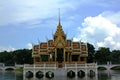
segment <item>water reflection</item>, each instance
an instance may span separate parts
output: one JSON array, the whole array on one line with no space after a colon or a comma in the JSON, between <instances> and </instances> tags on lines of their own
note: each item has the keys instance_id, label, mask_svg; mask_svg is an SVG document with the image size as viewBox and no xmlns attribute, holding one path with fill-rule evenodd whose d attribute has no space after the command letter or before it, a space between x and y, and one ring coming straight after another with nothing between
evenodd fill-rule
<instances>
[{"instance_id":1,"label":"water reflection","mask_svg":"<svg viewBox=\"0 0 120 80\"><path fill-rule=\"evenodd\" d=\"M96 77L91 77L91 78L87 76L86 76L82 78L74 77L76 78L69 78L65 76L55 76L55 77L51 79L45 78L45 77L40 79L36 78L29 78L31 79L26 78L23 80L99 80L95 78L98 78Z\"/></svg>"},{"instance_id":2,"label":"water reflection","mask_svg":"<svg viewBox=\"0 0 120 80\"><path fill-rule=\"evenodd\" d=\"M105 71L99 71L98 78L98 80L120 80L120 71L108 70L110 71L107 70Z\"/></svg>"},{"instance_id":3,"label":"water reflection","mask_svg":"<svg viewBox=\"0 0 120 80\"><path fill-rule=\"evenodd\" d=\"M32 79L25 78L25 80L97 80L94 76L94 78L85 77L87 78L79 78L75 77L77 78L73 78L61 77L59 76L51 79L45 78L37 79L39 78L30 78Z\"/></svg>"},{"instance_id":4,"label":"water reflection","mask_svg":"<svg viewBox=\"0 0 120 80\"><path fill-rule=\"evenodd\" d=\"M23 73L22 72L14 71L3 71L5 72L0 71L0 80L23 80Z\"/></svg>"},{"instance_id":5,"label":"water reflection","mask_svg":"<svg viewBox=\"0 0 120 80\"><path fill-rule=\"evenodd\" d=\"M73 78L69 78L64 76L65 77L61 76L55 76L54 78L50 79L43 77L42 79L32 78L31 79L25 78L23 79L23 77L24 77L22 72L9 71L5 71L5 72L0 71L0 80L116 80L120 80L120 71L112 71L112 69L109 73L109 74L108 76L108 71L99 71L99 74L96 76L92 78L91 78L87 76L86 76L82 78L76 78L78 77Z\"/></svg>"}]
</instances>

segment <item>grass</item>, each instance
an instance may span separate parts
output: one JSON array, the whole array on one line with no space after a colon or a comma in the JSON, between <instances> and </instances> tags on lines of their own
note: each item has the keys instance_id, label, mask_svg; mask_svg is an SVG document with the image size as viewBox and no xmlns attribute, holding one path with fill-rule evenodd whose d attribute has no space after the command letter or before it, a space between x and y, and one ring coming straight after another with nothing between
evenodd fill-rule
<instances>
[{"instance_id":1,"label":"grass","mask_svg":"<svg viewBox=\"0 0 120 80\"><path fill-rule=\"evenodd\" d=\"M22 73L23 69L22 67L20 68L16 68L16 71L21 71Z\"/></svg>"},{"instance_id":2,"label":"grass","mask_svg":"<svg viewBox=\"0 0 120 80\"><path fill-rule=\"evenodd\" d=\"M98 67L98 70L103 71L104 70L108 70L104 67Z\"/></svg>"},{"instance_id":3,"label":"grass","mask_svg":"<svg viewBox=\"0 0 120 80\"><path fill-rule=\"evenodd\" d=\"M120 72L120 66L114 66L116 67L112 67L111 70L119 70Z\"/></svg>"}]
</instances>

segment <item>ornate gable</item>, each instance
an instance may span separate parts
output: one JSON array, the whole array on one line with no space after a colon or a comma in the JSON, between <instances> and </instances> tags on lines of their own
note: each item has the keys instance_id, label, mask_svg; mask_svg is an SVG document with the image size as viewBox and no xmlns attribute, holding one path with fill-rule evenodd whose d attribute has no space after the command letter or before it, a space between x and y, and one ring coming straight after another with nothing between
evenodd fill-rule
<instances>
[{"instance_id":1,"label":"ornate gable","mask_svg":"<svg viewBox=\"0 0 120 80\"><path fill-rule=\"evenodd\" d=\"M34 51L38 51L39 49L39 45L34 45L33 49Z\"/></svg>"},{"instance_id":2,"label":"ornate gable","mask_svg":"<svg viewBox=\"0 0 120 80\"><path fill-rule=\"evenodd\" d=\"M54 40L55 47L61 48L65 47L65 43L64 39L60 36L59 35L55 41Z\"/></svg>"},{"instance_id":3,"label":"ornate gable","mask_svg":"<svg viewBox=\"0 0 120 80\"><path fill-rule=\"evenodd\" d=\"M40 49L47 49L47 43L41 43L40 45Z\"/></svg>"},{"instance_id":4,"label":"ornate gable","mask_svg":"<svg viewBox=\"0 0 120 80\"><path fill-rule=\"evenodd\" d=\"M53 40L49 40L48 43L49 48L50 47L54 47L54 43Z\"/></svg>"},{"instance_id":5,"label":"ornate gable","mask_svg":"<svg viewBox=\"0 0 120 80\"><path fill-rule=\"evenodd\" d=\"M64 41L66 38L66 36L64 32L60 23L59 24L57 27L57 29L54 35L54 40L58 39L56 38L60 36L63 38Z\"/></svg>"},{"instance_id":6,"label":"ornate gable","mask_svg":"<svg viewBox=\"0 0 120 80\"><path fill-rule=\"evenodd\" d=\"M60 23L60 19L59 21L56 32L55 31L54 38L54 46L60 48L67 46L65 44L66 40L66 36L64 32Z\"/></svg>"},{"instance_id":7,"label":"ornate gable","mask_svg":"<svg viewBox=\"0 0 120 80\"><path fill-rule=\"evenodd\" d=\"M81 45L81 50L83 51L87 51L86 46L87 45Z\"/></svg>"},{"instance_id":8,"label":"ornate gable","mask_svg":"<svg viewBox=\"0 0 120 80\"><path fill-rule=\"evenodd\" d=\"M66 42L66 46L69 47L71 47L71 40L67 40Z\"/></svg>"},{"instance_id":9,"label":"ornate gable","mask_svg":"<svg viewBox=\"0 0 120 80\"><path fill-rule=\"evenodd\" d=\"M72 44L73 49L80 49L80 45L79 42L73 42L73 46Z\"/></svg>"}]
</instances>

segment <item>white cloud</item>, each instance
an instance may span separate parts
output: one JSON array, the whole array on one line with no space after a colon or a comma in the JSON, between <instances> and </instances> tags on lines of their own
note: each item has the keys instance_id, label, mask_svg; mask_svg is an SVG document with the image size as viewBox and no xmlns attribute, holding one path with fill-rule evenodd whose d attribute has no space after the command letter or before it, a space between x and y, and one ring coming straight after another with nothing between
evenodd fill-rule
<instances>
[{"instance_id":1,"label":"white cloud","mask_svg":"<svg viewBox=\"0 0 120 80\"><path fill-rule=\"evenodd\" d=\"M111 21L111 22L115 24L120 25L120 12L115 13L117 12L115 12L107 11L103 13L102 12L102 16L106 18Z\"/></svg>"},{"instance_id":2,"label":"white cloud","mask_svg":"<svg viewBox=\"0 0 120 80\"><path fill-rule=\"evenodd\" d=\"M55 16L57 16L58 10L58 8L61 8L62 9L61 14L65 12L69 9L75 9L76 3L77 5L77 2L71 1L57 0L53 1L55 0L9 0L5 1L7 0L3 0L1 1L0 2L0 25L14 24L30 21L34 21L39 19L40 23L41 22L40 20L48 18ZM74 2L74 5L72 5L73 3Z\"/></svg>"},{"instance_id":3,"label":"white cloud","mask_svg":"<svg viewBox=\"0 0 120 80\"><path fill-rule=\"evenodd\" d=\"M8 51L13 51L17 49L11 46L5 47L7 46L0 46L0 52L6 51L10 52ZM27 49L32 49L32 44L30 43L29 42L26 46Z\"/></svg>"},{"instance_id":4,"label":"white cloud","mask_svg":"<svg viewBox=\"0 0 120 80\"><path fill-rule=\"evenodd\" d=\"M105 47L105 43L103 42L97 42L97 45L100 47Z\"/></svg>"},{"instance_id":5,"label":"white cloud","mask_svg":"<svg viewBox=\"0 0 120 80\"><path fill-rule=\"evenodd\" d=\"M30 43L28 43L26 48L28 49L32 49L32 44Z\"/></svg>"},{"instance_id":6,"label":"white cloud","mask_svg":"<svg viewBox=\"0 0 120 80\"><path fill-rule=\"evenodd\" d=\"M117 24L117 22L115 25L115 21L119 20L120 21L120 12L114 14L112 13L110 17L108 16L110 14L110 11L108 15L107 16L103 15L103 13L97 16L93 17L87 17L85 18L83 23L82 24L82 28L79 28L79 32L80 32L78 37L73 38L75 39L79 39L77 40L81 39L86 41L87 40L89 42L94 43L96 47L110 47L112 49L120 49L120 28ZM113 15L118 14L114 17L112 17L112 15L115 16ZM119 16L119 19L118 18Z\"/></svg>"},{"instance_id":7,"label":"white cloud","mask_svg":"<svg viewBox=\"0 0 120 80\"><path fill-rule=\"evenodd\" d=\"M14 47L10 46L8 47L0 46L0 52L6 51L10 52L8 51L12 51L16 50Z\"/></svg>"}]
</instances>

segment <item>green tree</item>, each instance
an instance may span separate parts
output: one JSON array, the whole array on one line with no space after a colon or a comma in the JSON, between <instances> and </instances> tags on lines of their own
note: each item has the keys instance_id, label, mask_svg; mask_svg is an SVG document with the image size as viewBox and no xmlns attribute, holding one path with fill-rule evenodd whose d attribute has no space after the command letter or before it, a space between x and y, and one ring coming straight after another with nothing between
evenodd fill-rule
<instances>
[{"instance_id":1,"label":"green tree","mask_svg":"<svg viewBox=\"0 0 120 80\"><path fill-rule=\"evenodd\" d=\"M32 50L24 49L19 49L21 50L17 50L13 52L14 60L16 64L32 64L33 63L32 56Z\"/></svg>"},{"instance_id":2,"label":"green tree","mask_svg":"<svg viewBox=\"0 0 120 80\"><path fill-rule=\"evenodd\" d=\"M110 48L100 47L97 51L95 55L95 58L97 62L101 64L105 63L106 65L107 61L110 61L110 53L111 53L109 49Z\"/></svg>"},{"instance_id":3,"label":"green tree","mask_svg":"<svg viewBox=\"0 0 120 80\"><path fill-rule=\"evenodd\" d=\"M112 63L117 63L118 64L119 63L120 65L120 50L113 50L111 53L111 59Z\"/></svg>"},{"instance_id":4,"label":"green tree","mask_svg":"<svg viewBox=\"0 0 120 80\"><path fill-rule=\"evenodd\" d=\"M94 61L95 49L93 45L89 43L87 43L88 49L88 61L87 59L88 63L92 63Z\"/></svg>"},{"instance_id":5,"label":"green tree","mask_svg":"<svg viewBox=\"0 0 120 80\"><path fill-rule=\"evenodd\" d=\"M14 65L14 60L12 54L12 52L3 51L5 52L1 52L0 55L0 62L5 63L5 65Z\"/></svg>"},{"instance_id":6,"label":"green tree","mask_svg":"<svg viewBox=\"0 0 120 80\"><path fill-rule=\"evenodd\" d=\"M18 49L20 50L16 50L11 52L3 51L5 52L0 52L0 61L1 63L5 63L5 65L14 65L15 63L20 64L32 64L33 63L32 54L32 50L26 49Z\"/></svg>"}]
</instances>

